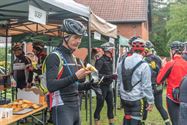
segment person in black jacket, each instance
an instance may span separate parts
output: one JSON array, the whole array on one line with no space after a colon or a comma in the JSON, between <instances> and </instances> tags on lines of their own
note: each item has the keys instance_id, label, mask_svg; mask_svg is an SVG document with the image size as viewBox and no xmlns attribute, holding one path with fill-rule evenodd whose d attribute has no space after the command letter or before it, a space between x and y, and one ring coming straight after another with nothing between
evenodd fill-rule
<instances>
[{"instance_id":1,"label":"person in black jacket","mask_svg":"<svg viewBox=\"0 0 187 125\"><path fill-rule=\"evenodd\" d=\"M37 65L35 69L33 69L33 72L37 74L37 75L41 75L42 73L42 65L47 55L47 54L44 49L44 43L37 41L35 43L34 41L32 45L33 47L33 52L37 58L38 60L37 61Z\"/></svg>"},{"instance_id":2,"label":"person in black jacket","mask_svg":"<svg viewBox=\"0 0 187 125\"><path fill-rule=\"evenodd\" d=\"M12 49L13 53L15 56L16 57L13 63L13 76L17 84L16 88L22 89L27 87L31 87L31 85L33 78L33 73L31 69L32 68L32 64L31 60L27 57L25 55L23 49L23 45L20 43L16 43L18 44L13 45Z\"/></svg>"},{"instance_id":3,"label":"person in black jacket","mask_svg":"<svg viewBox=\"0 0 187 125\"><path fill-rule=\"evenodd\" d=\"M187 97L186 99L187 95L187 76L185 76L181 82L181 84L179 88L180 93L179 96L180 105L179 112L179 121L178 125L183 125L187 123Z\"/></svg>"},{"instance_id":4,"label":"person in black jacket","mask_svg":"<svg viewBox=\"0 0 187 125\"><path fill-rule=\"evenodd\" d=\"M78 86L82 83L80 83L81 79L84 79L87 75L91 73L91 71L87 70L84 68L79 68L75 60L76 60L74 56L72 54L78 47L80 45L82 36L86 33L86 29L84 25L80 22L72 19L65 19L63 22L62 28L63 36L62 35L63 40L62 44L54 50L54 51L58 52L61 56L61 61L58 57L57 54L51 53L49 55L46 59L46 73L47 87L50 93L52 93L52 99L51 103L52 109L52 115L53 123L56 125L81 125L80 114L80 102L78 90ZM57 75L59 70L59 65L62 60L63 60L63 72L60 78L61 79L57 79Z\"/></svg>"},{"instance_id":5,"label":"person in black jacket","mask_svg":"<svg viewBox=\"0 0 187 125\"><path fill-rule=\"evenodd\" d=\"M97 101L96 108L94 113L95 125L100 125L100 113L104 105L104 101L106 100L107 106L107 114L109 122L110 125L114 125L114 121L113 106L113 91L111 85L113 81L113 79L117 76L114 74L113 76L113 67L112 54L110 50L110 47L105 47L104 49L103 47L104 55L102 57L97 60L96 61L95 66L99 73L99 77L102 78L103 76L103 79L101 83L100 82L100 87L102 91L102 96L101 96L97 94L96 93L97 97Z\"/></svg>"},{"instance_id":6,"label":"person in black jacket","mask_svg":"<svg viewBox=\"0 0 187 125\"><path fill-rule=\"evenodd\" d=\"M149 65L151 69L151 78L152 86L153 90L154 98L155 105L157 109L161 115L161 116L163 119L165 123L165 125L170 125L170 122L169 117L166 110L164 108L162 98L163 86L161 85L157 85L156 80L156 78L161 67L162 62L160 58L160 57L156 56L158 55L153 54L153 51L154 45L149 41L146 42L145 51L145 60ZM146 109L147 103L145 98L144 101L144 105L142 125L146 124L144 123L147 118L147 113L148 113Z\"/></svg>"},{"instance_id":7,"label":"person in black jacket","mask_svg":"<svg viewBox=\"0 0 187 125\"><path fill-rule=\"evenodd\" d=\"M35 55L37 58L37 64L35 68L33 68L33 72L35 73L35 77L34 79L36 86L41 86L39 85L41 82L40 75L42 75L42 66L44 61L45 61L47 54L44 47L45 46L44 43L43 43L40 41L35 41L34 43L33 41L32 47L33 45L33 50L32 50ZM50 110L49 115L50 115L48 120L46 121L49 123L53 123L52 120L52 114ZM46 96L46 97L48 105L49 105L49 95ZM47 117L47 110L45 111L46 114L45 114Z\"/></svg>"}]
</instances>

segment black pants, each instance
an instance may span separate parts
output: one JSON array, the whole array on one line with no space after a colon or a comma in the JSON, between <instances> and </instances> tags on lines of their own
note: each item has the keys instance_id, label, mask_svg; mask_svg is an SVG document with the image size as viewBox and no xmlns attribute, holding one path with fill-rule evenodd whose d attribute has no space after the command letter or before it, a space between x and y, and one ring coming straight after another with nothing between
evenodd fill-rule
<instances>
[{"instance_id":1,"label":"black pants","mask_svg":"<svg viewBox=\"0 0 187 125\"><path fill-rule=\"evenodd\" d=\"M154 93L154 99L155 105L157 109L161 115L161 117L162 117L164 121L168 119L169 119L167 112L164 108L163 106L162 93L163 92L158 92L160 93ZM142 104L144 104L143 109L143 120L146 120L147 118L148 110L147 112L146 108L148 104L146 100L147 99L144 99L144 103Z\"/></svg>"},{"instance_id":2,"label":"black pants","mask_svg":"<svg viewBox=\"0 0 187 125\"><path fill-rule=\"evenodd\" d=\"M76 102L72 102L70 103L65 103L65 104L61 106L57 106L52 108L52 115L53 123L56 125L81 125L80 114L80 104Z\"/></svg>"},{"instance_id":3,"label":"black pants","mask_svg":"<svg viewBox=\"0 0 187 125\"><path fill-rule=\"evenodd\" d=\"M172 124L173 125L178 125L179 115L179 105L180 104L176 103L170 99L169 98L165 98L167 99L167 103L168 111Z\"/></svg>"},{"instance_id":4,"label":"black pants","mask_svg":"<svg viewBox=\"0 0 187 125\"><path fill-rule=\"evenodd\" d=\"M122 100L122 104L124 108L124 114L125 114L124 118L123 125L140 125L142 113L142 105L143 107L141 100L133 101ZM133 118L135 117L138 119Z\"/></svg>"},{"instance_id":5,"label":"black pants","mask_svg":"<svg viewBox=\"0 0 187 125\"><path fill-rule=\"evenodd\" d=\"M124 120L123 125L141 125L141 121L139 120L132 119L130 120Z\"/></svg>"},{"instance_id":6,"label":"black pants","mask_svg":"<svg viewBox=\"0 0 187 125\"><path fill-rule=\"evenodd\" d=\"M129 115L137 117L141 117L142 115L142 104L141 100L136 101L132 101L122 100L122 104L124 108L124 111L125 115Z\"/></svg>"},{"instance_id":7,"label":"black pants","mask_svg":"<svg viewBox=\"0 0 187 125\"><path fill-rule=\"evenodd\" d=\"M112 119L114 118L113 109L113 91L111 87L109 86L102 86L100 87L102 91L102 96L97 94L97 98L96 96L97 102L96 109L94 113L94 119L99 120L100 120L100 113L104 105L104 101L106 100L107 106L107 113L108 119Z\"/></svg>"},{"instance_id":8,"label":"black pants","mask_svg":"<svg viewBox=\"0 0 187 125\"><path fill-rule=\"evenodd\" d=\"M187 123L187 103L181 102L180 103L179 119L179 125L184 125L184 123Z\"/></svg>"}]
</instances>

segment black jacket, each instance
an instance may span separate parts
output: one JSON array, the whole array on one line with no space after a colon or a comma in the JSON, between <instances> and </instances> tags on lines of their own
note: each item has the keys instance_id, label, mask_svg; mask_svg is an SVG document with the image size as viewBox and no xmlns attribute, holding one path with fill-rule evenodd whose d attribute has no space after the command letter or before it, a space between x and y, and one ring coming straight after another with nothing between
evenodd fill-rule
<instances>
[{"instance_id":1,"label":"black jacket","mask_svg":"<svg viewBox=\"0 0 187 125\"><path fill-rule=\"evenodd\" d=\"M35 69L32 71L38 75L41 75L42 73L42 66L44 61L46 57L47 56L45 52L41 52L38 56L37 54L38 59L36 69Z\"/></svg>"},{"instance_id":2,"label":"black jacket","mask_svg":"<svg viewBox=\"0 0 187 125\"><path fill-rule=\"evenodd\" d=\"M161 67L161 65L162 61L161 61L160 57L156 56L158 55L151 54L147 56L146 56L145 60L149 63L147 64L151 64L151 62L155 62L156 66L154 69L150 66L152 75L151 78L152 84L156 84L156 79L158 74Z\"/></svg>"},{"instance_id":3,"label":"black jacket","mask_svg":"<svg viewBox=\"0 0 187 125\"><path fill-rule=\"evenodd\" d=\"M30 65L32 65L31 60L23 54L22 55L16 58L13 63L14 67L13 65L13 76L16 81L17 85L17 89L18 88L22 89L26 87L27 83L31 83L33 79L33 72L29 70L26 68L20 70L14 69L15 64L16 65L23 64L28 67Z\"/></svg>"},{"instance_id":4,"label":"black jacket","mask_svg":"<svg viewBox=\"0 0 187 125\"><path fill-rule=\"evenodd\" d=\"M110 58L105 55L102 56L102 57L97 60L96 61L95 66L99 73L99 75L100 79L103 75L104 77L103 81L101 85L110 85L113 81L112 77L111 77L113 73L113 65L112 65L113 63L111 59L112 58Z\"/></svg>"},{"instance_id":5,"label":"black jacket","mask_svg":"<svg viewBox=\"0 0 187 125\"><path fill-rule=\"evenodd\" d=\"M59 68L59 65L60 61L56 54L53 53L49 54L49 55L46 60L46 73L47 83L47 87L50 92L53 92L59 90L61 94L62 100L65 102L70 102L77 101L79 100L78 93L78 79L75 74L75 72L79 69L78 66L77 66L71 51L63 46L60 47L56 50L61 53L63 55L64 61L64 70L62 74L61 79L57 80L57 76ZM70 72L68 69L69 66Z\"/></svg>"},{"instance_id":6,"label":"black jacket","mask_svg":"<svg viewBox=\"0 0 187 125\"><path fill-rule=\"evenodd\" d=\"M180 89L179 99L181 103L182 102L187 103L187 76L185 76L181 82Z\"/></svg>"}]
</instances>

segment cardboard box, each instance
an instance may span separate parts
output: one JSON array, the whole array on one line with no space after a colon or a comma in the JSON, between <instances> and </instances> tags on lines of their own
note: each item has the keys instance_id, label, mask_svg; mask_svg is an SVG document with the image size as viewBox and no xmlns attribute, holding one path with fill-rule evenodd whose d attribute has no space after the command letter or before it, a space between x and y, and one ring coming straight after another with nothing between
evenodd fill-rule
<instances>
[{"instance_id":1,"label":"cardboard box","mask_svg":"<svg viewBox=\"0 0 187 125\"><path fill-rule=\"evenodd\" d=\"M27 88L26 90L24 89L20 90L22 89L18 89L17 95L17 99L21 99L28 100L34 103L39 104L44 104L45 102L45 96L42 96L33 92L32 89L30 92Z\"/></svg>"}]
</instances>

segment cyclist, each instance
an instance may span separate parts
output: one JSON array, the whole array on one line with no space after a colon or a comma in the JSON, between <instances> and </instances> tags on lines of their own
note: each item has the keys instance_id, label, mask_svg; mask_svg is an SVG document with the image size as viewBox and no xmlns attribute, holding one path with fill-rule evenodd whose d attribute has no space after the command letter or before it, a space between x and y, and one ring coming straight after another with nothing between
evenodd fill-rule
<instances>
[{"instance_id":1,"label":"cyclist","mask_svg":"<svg viewBox=\"0 0 187 125\"><path fill-rule=\"evenodd\" d=\"M143 60L143 56L145 48L145 41L139 38L132 41L132 50L133 54L131 56L127 57L120 63L121 67L119 69L120 87L120 93L122 101L122 104L124 108L124 116L123 125L137 125L141 124L142 112L142 99L145 97L147 99L148 105L146 108L148 111L151 111L153 107L154 101L151 84L151 71L149 65L145 62ZM123 76L126 74L128 74L126 69L124 73L123 70L123 68L128 69L134 69L132 68L137 67L134 71L131 75L132 76L127 76L128 78L131 77L132 79L128 83L124 80L122 79L126 78ZM127 87L127 84L131 84L132 85L128 85L128 88L125 87ZM137 68L138 63L139 65Z\"/></svg>"},{"instance_id":2,"label":"cyclist","mask_svg":"<svg viewBox=\"0 0 187 125\"><path fill-rule=\"evenodd\" d=\"M187 73L187 62L181 57L184 48L183 44L179 41L175 41L171 43L170 48L170 55L172 60L168 62L167 63L163 61L163 67L161 68L159 73L157 77L157 83L160 84L162 84L167 78L167 89L166 96L168 112L172 123L172 125L178 125L179 109L178 91L178 87L180 86L181 81L183 78Z\"/></svg>"},{"instance_id":3,"label":"cyclist","mask_svg":"<svg viewBox=\"0 0 187 125\"><path fill-rule=\"evenodd\" d=\"M166 111L163 106L162 99L163 86L161 85L157 85L156 82L156 78L161 67L161 62L162 64L161 58L154 54L153 55L154 51L153 53L154 45L149 41L146 42L145 53L145 61L150 65L151 71L151 76L152 86L153 90L154 98L155 105L157 109L161 115L165 123L165 125L170 125L170 123L168 115ZM146 107L147 103L146 104L146 99L144 99L144 106L143 117L142 124L146 124L144 123L147 118L147 113L148 113L145 107Z\"/></svg>"},{"instance_id":4,"label":"cyclist","mask_svg":"<svg viewBox=\"0 0 187 125\"><path fill-rule=\"evenodd\" d=\"M82 36L86 34L86 29L84 25L80 22L76 20L72 19L65 19L62 26L63 36L62 35L63 40L60 46L55 49L61 56L64 63L63 66L63 72L60 78L61 79L57 79L57 76L59 68L60 60L57 55L57 54L52 53L47 57L46 62L46 72L47 84L48 90L52 93L53 93L51 105L52 105L52 115L53 123L56 125L81 125L80 114L80 102L78 90L79 80L83 79L84 78L89 74L92 72L83 68L79 69L74 57L72 54L78 47L80 45Z\"/></svg>"}]
</instances>

